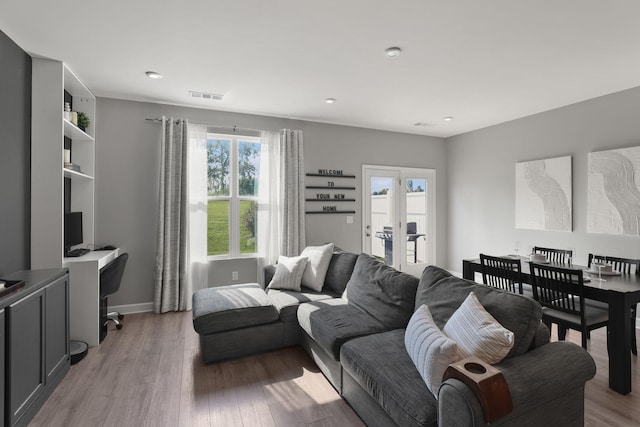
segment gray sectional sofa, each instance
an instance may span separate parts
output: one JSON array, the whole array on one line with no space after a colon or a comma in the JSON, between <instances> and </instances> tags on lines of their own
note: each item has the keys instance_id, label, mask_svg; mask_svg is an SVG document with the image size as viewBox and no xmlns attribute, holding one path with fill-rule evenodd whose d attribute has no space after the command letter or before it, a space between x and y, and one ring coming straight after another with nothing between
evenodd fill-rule
<instances>
[{"instance_id":1,"label":"gray sectional sofa","mask_svg":"<svg viewBox=\"0 0 640 427\"><path fill-rule=\"evenodd\" d=\"M239 289L226 291L236 295L233 305L217 302L217 310L210 298L219 299L220 288L200 291L200 297L194 296L194 327L200 335L203 359L207 362L242 356L283 346L299 344L304 347L330 382L369 426L486 426L481 405L474 393L461 381L451 378L442 383L437 400L428 389L405 348L405 328L415 309L426 303L436 324L441 328L470 292L474 292L486 310L515 335L514 345L507 357L494 367L502 371L511 392L513 409L510 414L491 424L498 426L582 426L584 417L584 384L595 375L595 365L588 353L579 346L564 342L549 343L549 331L541 322L541 309L538 303L527 297L498 290L453 276L446 271L434 266L426 267L420 279L384 265L368 255L336 251L332 258L322 292L315 292L304 288L299 292L268 289L264 291L257 285L234 285ZM269 283L274 271L272 266L265 270L265 282ZM252 297L237 298L250 290Z\"/></svg>"}]
</instances>

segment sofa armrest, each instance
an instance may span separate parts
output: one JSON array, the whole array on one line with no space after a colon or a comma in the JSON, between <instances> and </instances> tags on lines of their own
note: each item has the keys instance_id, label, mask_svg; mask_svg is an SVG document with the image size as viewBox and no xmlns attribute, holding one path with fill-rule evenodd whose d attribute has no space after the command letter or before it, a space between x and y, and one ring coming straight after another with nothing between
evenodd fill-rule
<instances>
[{"instance_id":1,"label":"sofa armrest","mask_svg":"<svg viewBox=\"0 0 640 427\"><path fill-rule=\"evenodd\" d=\"M276 264L269 264L271 265L266 265L264 268L264 285L265 289L268 286L272 279L275 273L276 268Z\"/></svg>"},{"instance_id":2,"label":"sofa armrest","mask_svg":"<svg viewBox=\"0 0 640 427\"><path fill-rule=\"evenodd\" d=\"M506 359L494 366L503 373L510 390L513 403L513 412L503 419L504 425L510 425L509 420L513 420L513 425L523 425L523 420L532 417L539 417L542 408L547 417L558 415L556 419L565 418L570 410L567 406L565 397L576 389L583 390L586 382L595 376L596 370L595 363L589 354L581 347L569 342L552 342L516 357ZM438 414L439 426L471 425L484 427L485 423L481 405L471 390L459 380L447 379L440 388L438 402L439 407ZM583 392L576 394L582 400L573 405L576 414L572 414L576 425L583 425Z\"/></svg>"}]
</instances>

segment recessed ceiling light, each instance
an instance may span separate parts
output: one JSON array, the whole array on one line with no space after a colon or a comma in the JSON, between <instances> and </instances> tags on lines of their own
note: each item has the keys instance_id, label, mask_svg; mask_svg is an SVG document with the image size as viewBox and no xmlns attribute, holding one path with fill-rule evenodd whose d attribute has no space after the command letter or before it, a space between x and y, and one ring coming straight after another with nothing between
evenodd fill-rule
<instances>
[{"instance_id":1,"label":"recessed ceiling light","mask_svg":"<svg viewBox=\"0 0 640 427\"><path fill-rule=\"evenodd\" d=\"M158 79L162 78L162 75L154 71L148 71L144 73L150 78L153 79Z\"/></svg>"},{"instance_id":2,"label":"recessed ceiling light","mask_svg":"<svg viewBox=\"0 0 640 427\"><path fill-rule=\"evenodd\" d=\"M446 121L452 121L453 119L453 117L451 116L450 116L443 117L443 120Z\"/></svg>"},{"instance_id":3,"label":"recessed ceiling light","mask_svg":"<svg viewBox=\"0 0 640 427\"><path fill-rule=\"evenodd\" d=\"M326 98L325 101L327 104L332 104L336 102L336 99L334 98Z\"/></svg>"},{"instance_id":4,"label":"recessed ceiling light","mask_svg":"<svg viewBox=\"0 0 640 427\"><path fill-rule=\"evenodd\" d=\"M389 57L395 57L399 56L402 51L402 49L398 47L390 47L385 50L385 54Z\"/></svg>"}]
</instances>

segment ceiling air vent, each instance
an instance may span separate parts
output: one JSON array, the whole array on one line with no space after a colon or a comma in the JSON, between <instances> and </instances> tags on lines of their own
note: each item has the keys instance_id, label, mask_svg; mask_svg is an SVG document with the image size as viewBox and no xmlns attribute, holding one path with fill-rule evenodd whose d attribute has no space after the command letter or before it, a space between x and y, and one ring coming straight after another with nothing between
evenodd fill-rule
<instances>
[{"instance_id":1,"label":"ceiling air vent","mask_svg":"<svg viewBox=\"0 0 640 427\"><path fill-rule=\"evenodd\" d=\"M194 98L195 98L220 101L222 100L224 95L220 94L216 94L208 93L193 91L189 91L189 95Z\"/></svg>"}]
</instances>

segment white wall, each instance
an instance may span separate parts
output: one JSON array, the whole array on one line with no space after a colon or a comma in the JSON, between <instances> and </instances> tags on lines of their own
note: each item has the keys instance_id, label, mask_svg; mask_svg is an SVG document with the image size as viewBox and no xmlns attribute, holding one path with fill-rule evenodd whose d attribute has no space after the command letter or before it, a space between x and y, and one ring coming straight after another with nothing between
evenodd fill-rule
<instances>
[{"instance_id":1,"label":"white wall","mask_svg":"<svg viewBox=\"0 0 640 427\"><path fill-rule=\"evenodd\" d=\"M587 211L587 157L589 152L617 148L640 146L640 88L636 88L446 139L447 141L448 213L448 246L447 268L457 271L462 271L462 259L478 257L480 252L496 255L512 253L516 242L520 242L521 253L534 245L575 249L575 263L586 264L589 251L615 256L640 258L640 237L586 234ZM515 229L515 162L563 156L573 156L573 232L552 232Z\"/></svg>"},{"instance_id":2,"label":"white wall","mask_svg":"<svg viewBox=\"0 0 640 427\"><path fill-rule=\"evenodd\" d=\"M96 244L113 244L130 253L130 258L120 291L109 298L110 305L140 304L152 301L156 238L160 124L144 121L161 115L188 118L190 122L277 130L282 128L301 129L304 133L305 171L310 172L320 168L341 169L347 174L355 174L355 207L354 224L346 224L345 215L308 215L306 238L309 245L331 242L347 250L357 252L361 251L361 174L362 164L367 164L430 168L437 170L437 248L438 263L443 265L446 254L446 149L443 139L335 125L277 118L103 98L98 98L96 125ZM239 271L239 282L254 282L258 273L253 260L234 260L209 264L209 285L231 284L231 271Z\"/></svg>"}]
</instances>

